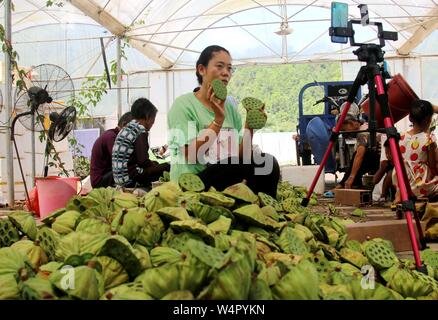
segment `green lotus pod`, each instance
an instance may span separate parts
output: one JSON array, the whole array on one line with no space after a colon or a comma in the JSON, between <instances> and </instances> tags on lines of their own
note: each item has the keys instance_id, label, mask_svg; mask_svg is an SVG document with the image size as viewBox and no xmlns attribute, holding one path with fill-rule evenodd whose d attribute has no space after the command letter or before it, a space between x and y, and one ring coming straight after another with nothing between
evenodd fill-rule
<instances>
[{"instance_id":1,"label":"green lotus pod","mask_svg":"<svg viewBox=\"0 0 438 320\"><path fill-rule=\"evenodd\" d=\"M188 232L184 232L177 234L174 233L172 229L169 228L163 235L163 239L161 243L162 246L166 246L177 250L181 252L186 252L187 250L187 243L189 239L200 240L198 241L203 241L201 237L198 235Z\"/></svg>"},{"instance_id":2,"label":"green lotus pod","mask_svg":"<svg viewBox=\"0 0 438 320\"><path fill-rule=\"evenodd\" d=\"M253 233L253 234L262 236L266 238L269 238L271 235L271 233L262 228L254 226L249 226L248 228L248 232Z\"/></svg>"},{"instance_id":3,"label":"green lotus pod","mask_svg":"<svg viewBox=\"0 0 438 320\"><path fill-rule=\"evenodd\" d=\"M218 192L202 192L200 195L200 200L205 204L213 206L221 206L226 208L230 208L234 206L235 202L236 201L232 198L228 197Z\"/></svg>"},{"instance_id":4,"label":"green lotus pod","mask_svg":"<svg viewBox=\"0 0 438 320\"><path fill-rule=\"evenodd\" d=\"M175 249L168 247L156 247L151 250L150 254L151 260L153 266L156 267L160 266L164 264L171 264L176 263L182 260L183 256L181 252Z\"/></svg>"},{"instance_id":5,"label":"green lotus pod","mask_svg":"<svg viewBox=\"0 0 438 320\"><path fill-rule=\"evenodd\" d=\"M255 195L253 191L244 183L246 182L241 182L243 183L238 183L233 185L226 188L222 193L226 195L241 201L254 204L258 202L259 199L257 195Z\"/></svg>"},{"instance_id":6,"label":"green lotus pod","mask_svg":"<svg viewBox=\"0 0 438 320\"><path fill-rule=\"evenodd\" d=\"M231 219L232 223L232 225L234 225L236 221L236 219L232 212L228 209L220 206L215 206L214 208L218 211L219 211L221 215L227 218Z\"/></svg>"},{"instance_id":7,"label":"green lotus pod","mask_svg":"<svg viewBox=\"0 0 438 320\"><path fill-rule=\"evenodd\" d=\"M268 217L277 222L279 222L281 218L281 217L277 212L275 208L274 210L274 207L268 205L261 208L263 214Z\"/></svg>"},{"instance_id":8,"label":"green lotus pod","mask_svg":"<svg viewBox=\"0 0 438 320\"><path fill-rule=\"evenodd\" d=\"M88 193L87 197L90 198L94 199L97 203L102 204L107 207L110 207L111 201L116 194L119 193L116 189L109 187L105 188L94 188Z\"/></svg>"},{"instance_id":9,"label":"green lotus pod","mask_svg":"<svg viewBox=\"0 0 438 320\"><path fill-rule=\"evenodd\" d=\"M155 244L159 242L161 238L161 234L164 232L165 228L163 223L158 214L148 212L145 217L145 224L143 228L137 237L137 242L142 245L146 246L148 248L152 248Z\"/></svg>"},{"instance_id":10,"label":"green lotus pod","mask_svg":"<svg viewBox=\"0 0 438 320\"><path fill-rule=\"evenodd\" d=\"M39 269L40 271L49 272L53 272L58 269L63 265L61 262L52 261L40 266Z\"/></svg>"},{"instance_id":11,"label":"green lotus pod","mask_svg":"<svg viewBox=\"0 0 438 320\"><path fill-rule=\"evenodd\" d=\"M58 216L52 224L52 229L61 235L64 235L69 233L75 231L75 227L77 221L81 215L78 211L68 210Z\"/></svg>"},{"instance_id":12,"label":"green lotus pod","mask_svg":"<svg viewBox=\"0 0 438 320\"><path fill-rule=\"evenodd\" d=\"M66 208L60 208L56 210L49 215L40 220L40 221L49 226L54 222L56 218L63 214L63 213L67 211Z\"/></svg>"},{"instance_id":13,"label":"green lotus pod","mask_svg":"<svg viewBox=\"0 0 438 320\"><path fill-rule=\"evenodd\" d=\"M187 290L183 290L179 291L176 291L168 293L168 294L161 298L161 300L194 300L194 296L193 296L192 292L191 292Z\"/></svg>"},{"instance_id":14,"label":"green lotus pod","mask_svg":"<svg viewBox=\"0 0 438 320\"><path fill-rule=\"evenodd\" d=\"M156 213L164 220L162 221L167 221L171 222L174 221L191 220L192 218L188 213L186 209L182 207L165 207L156 211Z\"/></svg>"},{"instance_id":15,"label":"green lotus pod","mask_svg":"<svg viewBox=\"0 0 438 320\"><path fill-rule=\"evenodd\" d=\"M387 269L384 269L380 270L379 274L384 281L388 283L391 280L395 273L397 273L401 268L402 270L402 265L399 263L397 263Z\"/></svg>"},{"instance_id":16,"label":"green lotus pod","mask_svg":"<svg viewBox=\"0 0 438 320\"><path fill-rule=\"evenodd\" d=\"M429 295L433 290L432 286L428 283L419 279L413 272L407 269L403 268L399 268L392 276L387 285L390 288L402 295L403 297L408 298L406 297L416 298Z\"/></svg>"},{"instance_id":17,"label":"green lotus pod","mask_svg":"<svg viewBox=\"0 0 438 320\"><path fill-rule=\"evenodd\" d=\"M75 268L67 267L56 271L50 275L49 279L53 286L69 295L71 297L83 300L97 300L104 292L104 287L105 283L101 274L93 268L91 263L90 266L80 266Z\"/></svg>"},{"instance_id":18,"label":"green lotus pod","mask_svg":"<svg viewBox=\"0 0 438 320\"><path fill-rule=\"evenodd\" d=\"M227 234L229 231L231 227L232 221L231 219L221 215L217 220L209 224L208 225L207 227L216 234L216 233L220 233Z\"/></svg>"},{"instance_id":19,"label":"green lotus pod","mask_svg":"<svg viewBox=\"0 0 438 320\"><path fill-rule=\"evenodd\" d=\"M324 242L328 243L331 246L335 247L338 241L339 237L339 233L334 229L330 227L323 225L322 227L321 225L321 230L324 235Z\"/></svg>"},{"instance_id":20,"label":"green lotus pod","mask_svg":"<svg viewBox=\"0 0 438 320\"><path fill-rule=\"evenodd\" d=\"M358 208L357 208L351 212L351 215L357 217L362 217L366 216L366 214L362 209Z\"/></svg>"},{"instance_id":21,"label":"green lotus pod","mask_svg":"<svg viewBox=\"0 0 438 320\"><path fill-rule=\"evenodd\" d=\"M205 223L207 224L216 221L221 215L221 211L217 210L216 207L214 207L198 202L200 203L195 203L191 204L190 208L194 215Z\"/></svg>"},{"instance_id":22,"label":"green lotus pod","mask_svg":"<svg viewBox=\"0 0 438 320\"><path fill-rule=\"evenodd\" d=\"M140 202L139 198L133 194L131 193L122 192L120 193L116 193L111 200L110 207L111 211L115 213L117 213L122 210L125 209L137 208L139 206Z\"/></svg>"},{"instance_id":23,"label":"green lotus pod","mask_svg":"<svg viewBox=\"0 0 438 320\"><path fill-rule=\"evenodd\" d=\"M151 258L148 250L146 247L141 245L137 243L136 242L133 246L133 251L136 256L138 259L142 268L142 270L144 270L148 268L151 268L152 266Z\"/></svg>"},{"instance_id":24,"label":"green lotus pod","mask_svg":"<svg viewBox=\"0 0 438 320\"><path fill-rule=\"evenodd\" d=\"M430 274L433 273L434 276L437 281L438 279L438 252L434 251L430 249L426 249L426 250L421 251L421 258L424 263L431 269Z\"/></svg>"},{"instance_id":25,"label":"green lotus pod","mask_svg":"<svg viewBox=\"0 0 438 320\"><path fill-rule=\"evenodd\" d=\"M374 245L375 243L379 243L379 244L384 246L389 250L392 252L395 252L395 249L391 241L380 238L373 238L373 239L363 242L361 246L362 246L362 251L365 252L366 247L370 245Z\"/></svg>"},{"instance_id":26,"label":"green lotus pod","mask_svg":"<svg viewBox=\"0 0 438 320\"><path fill-rule=\"evenodd\" d=\"M190 253L205 264L211 267L217 267L221 265L224 259L225 255L218 249L214 247L209 246L200 241L195 241L197 240L190 239L187 244L187 248Z\"/></svg>"},{"instance_id":27,"label":"green lotus pod","mask_svg":"<svg viewBox=\"0 0 438 320\"><path fill-rule=\"evenodd\" d=\"M10 247L19 252L24 256L26 256L29 260L34 269L36 269L40 266L48 262L48 258L44 250L40 247L38 239L34 242L29 240L21 240L15 243Z\"/></svg>"},{"instance_id":28,"label":"green lotus pod","mask_svg":"<svg viewBox=\"0 0 438 320\"><path fill-rule=\"evenodd\" d=\"M330 220L330 227L334 229L339 235L340 236L344 235L348 232L346 232L346 227L343 221L345 220L341 219L338 219L340 218L332 217L334 218L329 218Z\"/></svg>"},{"instance_id":29,"label":"green lotus pod","mask_svg":"<svg viewBox=\"0 0 438 320\"><path fill-rule=\"evenodd\" d=\"M71 210L76 211L82 213L84 213L86 210L99 205L99 203L94 199L90 197L86 196L77 195L75 196L74 196L68 201L66 206L66 210Z\"/></svg>"},{"instance_id":30,"label":"green lotus pod","mask_svg":"<svg viewBox=\"0 0 438 320\"><path fill-rule=\"evenodd\" d=\"M299 209L298 207L300 204L299 199L291 197L290 197L281 201L281 205L283 209L282 211L293 214L295 213L299 213Z\"/></svg>"},{"instance_id":31,"label":"green lotus pod","mask_svg":"<svg viewBox=\"0 0 438 320\"><path fill-rule=\"evenodd\" d=\"M37 278L31 278L21 283L20 287L21 291L21 295L24 300L51 300L57 298L50 281L45 279Z\"/></svg>"},{"instance_id":32,"label":"green lotus pod","mask_svg":"<svg viewBox=\"0 0 438 320\"><path fill-rule=\"evenodd\" d=\"M215 272L215 275L212 282L199 294L198 299L219 300L243 300L248 299L251 286L251 275L252 271L251 264L248 257L242 254L234 253L233 258L228 261L223 268ZM233 248L229 250L233 252Z\"/></svg>"},{"instance_id":33,"label":"green lotus pod","mask_svg":"<svg viewBox=\"0 0 438 320\"><path fill-rule=\"evenodd\" d=\"M208 244L212 245L213 247L215 244L215 238L213 232L207 227L201 223L195 220L186 220L182 221L175 221L170 223L170 227L176 232L189 232L199 236Z\"/></svg>"},{"instance_id":34,"label":"green lotus pod","mask_svg":"<svg viewBox=\"0 0 438 320\"><path fill-rule=\"evenodd\" d=\"M50 228L48 227L42 227L38 232L36 238L38 242L39 240L39 244L46 254L49 260L51 261L56 260L56 251L58 247L61 238L59 234Z\"/></svg>"},{"instance_id":35,"label":"green lotus pod","mask_svg":"<svg viewBox=\"0 0 438 320\"><path fill-rule=\"evenodd\" d=\"M180 189L176 183L172 182L167 182L155 188L154 188L145 195L141 200L143 202L144 206L148 212L157 212L155 211L164 207L174 207L178 206L178 200L182 193Z\"/></svg>"},{"instance_id":36,"label":"green lotus pod","mask_svg":"<svg viewBox=\"0 0 438 320\"><path fill-rule=\"evenodd\" d=\"M345 261L352 264L357 267L360 268L365 265L369 263L366 257L359 252L346 248L344 248L340 250L340 257Z\"/></svg>"},{"instance_id":37,"label":"green lotus pod","mask_svg":"<svg viewBox=\"0 0 438 320\"><path fill-rule=\"evenodd\" d=\"M115 294L117 295L111 296L111 300L153 300L153 298L145 293L131 290L132 291L126 291L121 293Z\"/></svg>"},{"instance_id":38,"label":"green lotus pod","mask_svg":"<svg viewBox=\"0 0 438 320\"><path fill-rule=\"evenodd\" d=\"M130 283L125 283L112 288L106 291L100 298L100 300L125 300L126 295L134 295L134 293L138 293L136 294L142 293L149 298L145 300L152 300L153 298L145 294L143 286L141 282L128 282ZM133 297L141 297L141 295L136 295ZM122 299L118 299L117 297L122 297Z\"/></svg>"},{"instance_id":39,"label":"green lotus pod","mask_svg":"<svg viewBox=\"0 0 438 320\"><path fill-rule=\"evenodd\" d=\"M102 266L102 270L101 274L103 278L104 282L104 286L105 290L115 287L129 281L129 277L128 274L120 263L116 260L112 258L105 256L99 256L94 259Z\"/></svg>"},{"instance_id":40,"label":"green lotus pod","mask_svg":"<svg viewBox=\"0 0 438 320\"><path fill-rule=\"evenodd\" d=\"M302 255L309 253L309 250L305 242L297 236L297 232L294 228L287 227L282 230L279 238L275 242L282 250L284 252L289 254Z\"/></svg>"},{"instance_id":41,"label":"green lotus pod","mask_svg":"<svg viewBox=\"0 0 438 320\"><path fill-rule=\"evenodd\" d=\"M267 206L271 206L273 208L277 211L282 211L283 209L280 203L275 199L266 193L260 192L258 194L260 205L263 207Z\"/></svg>"},{"instance_id":42,"label":"green lotus pod","mask_svg":"<svg viewBox=\"0 0 438 320\"><path fill-rule=\"evenodd\" d=\"M76 231L79 232L87 233L92 234L110 234L111 232L111 225L106 222L98 218L86 218L78 223L76 227Z\"/></svg>"},{"instance_id":43,"label":"green lotus pod","mask_svg":"<svg viewBox=\"0 0 438 320\"><path fill-rule=\"evenodd\" d=\"M261 110L248 110L247 113L246 122L248 126L248 128L253 129L262 129L266 124L267 120L267 116L265 112Z\"/></svg>"},{"instance_id":44,"label":"green lotus pod","mask_svg":"<svg viewBox=\"0 0 438 320\"><path fill-rule=\"evenodd\" d=\"M11 273L7 273L9 274L4 274L0 275L0 300L13 300L20 299L21 295L20 294L20 290L16 280L16 277Z\"/></svg>"},{"instance_id":45,"label":"green lotus pod","mask_svg":"<svg viewBox=\"0 0 438 320\"><path fill-rule=\"evenodd\" d=\"M190 173L182 173L178 179L178 183L182 190L185 191L202 192L205 188L205 186L201 179L197 175Z\"/></svg>"},{"instance_id":46,"label":"green lotus pod","mask_svg":"<svg viewBox=\"0 0 438 320\"><path fill-rule=\"evenodd\" d=\"M286 221L290 221L299 224L303 225L305 220L307 216L307 213L300 213L286 214L288 213L282 215L288 220Z\"/></svg>"},{"instance_id":47,"label":"green lotus pod","mask_svg":"<svg viewBox=\"0 0 438 320\"><path fill-rule=\"evenodd\" d=\"M177 201L177 205L186 209L187 210L191 210L191 205L195 203L199 203L201 201L201 197L200 193L191 191L186 191L180 196L179 197Z\"/></svg>"},{"instance_id":48,"label":"green lotus pod","mask_svg":"<svg viewBox=\"0 0 438 320\"><path fill-rule=\"evenodd\" d=\"M227 88L223 81L219 79L214 79L213 81L212 79L211 85L213 92L216 98L221 99L219 100L225 101L227 97Z\"/></svg>"},{"instance_id":49,"label":"green lotus pod","mask_svg":"<svg viewBox=\"0 0 438 320\"><path fill-rule=\"evenodd\" d=\"M156 299L160 299L170 292L178 291L179 289L178 276L179 278L179 270L176 264L166 264L159 267L147 269L140 275L136 278L135 282L141 282L145 293L151 296Z\"/></svg>"},{"instance_id":50,"label":"green lotus pod","mask_svg":"<svg viewBox=\"0 0 438 320\"><path fill-rule=\"evenodd\" d=\"M346 285L355 300L394 300L395 298L392 292L387 288L380 284L376 282L374 285L374 289L369 287L363 287L363 283L360 279L356 279L351 281Z\"/></svg>"},{"instance_id":51,"label":"green lotus pod","mask_svg":"<svg viewBox=\"0 0 438 320\"><path fill-rule=\"evenodd\" d=\"M422 282L426 285L429 285L432 289L434 292L438 292L438 281L436 281L433 277L423 273L416 270L412 270L412 272L414 275L418 280L418 281Z\"/></svg>"},{"instance_id":52,"label":"green lotus pod","mask_svg":"<svg viewBox=\"0 0 438 320\"><path fill-rule=\"evenodd\" d=\"M394 252L387 247L388 246L381 242L372 241L368 241L368 243L365 247L364 253L367 258L372 265L378 269L385 269L390 267L397 263L398 259Z\"/></svg>"},{"instance_id":53,"label":"green lotus pod","mask_svg":"<svg viewBox=\"0 0 438 320\"><path fill-rule=\"evenodd\" d=\"M359 241L355 240L349 240L345 242L345 247L351 250L358 251L358 252L362 252L362 247Z\"/></svg>"},{"instance_id":54,"label":"green lotus pod","mask_svg":"<svg viewBox=\"0 0 438 320\"><path fill-rule=\"evenodd\" d=\"M296 265L297 263L303 259L303 256L282 253L276 252L270 252L265 254L263 258L267 266L271 266L281 264L286 266L289 267Z\"/></svg>"},{"instance_id":55,"label":"green lotus pod","mask_svg":"<svg viewBox=\"0 0 438 320\"><path fill-rule=\"evenodd\" d=\"M304 234L304 241L306 241L306 242L314 238L314 236L311 230L305 226L297 223L297 224L294 225L293 229L300 231Z\"/></svg>"},{"instance_id":56,"label":"green lotus pod","mask_svg":"<svg viewBox=\"0 0 438 320\"><path fill-rule=\"evenodd\" d=\"M271 290L268 285L265 281L259 278L254 278L252 281L248 299L253 300L271 300L273 299Z\"/></svg>"},{"instance_id":57,"label":"green lotus pod","mask_svg":"<svg viewBox=\"0 0 438 320\"><path fill-rule=\"evenodd\" d=\"M259 273L257 277L258 278L263 280L270 287L276 284L281 278L281 272L279 267L277 266L271 266L269 267L263 267L261 271Z\"/></svg>"},{"instance_id":58,"label":"green lotus pod","mask_svg":"<svg viewBox=\"0 0 438 320\"><path fill-rule=\"evenodd\" d=\"M314 265L307 260L301 260L297 265L292 267L272 289L273 298L283 300L319 300L319 280L317 271Z\"/></svg>"},{"instance_id":59,"label":"green lotus pod","mask_svg":"<svg viewBox=\"0 0 438 320\"><path fill-rule=\"evenodd\" d=\"M251 205L246 205L239 208L233 211L233 214L241 221L252 225L270 229L271 230L278 228L278 225L273 221L268 220L263 213L258 205L254 204L249 204Z\"/></svg>"},{"instance_id":60,"label":"green lotus pod","mask_svg":"<svg viewBox=\"0 0 438 320\"><path fill-rule=\"evenodd\" d=\"M256 98L250 97L245 97L241 102L243 107L247 110L256 110L262 108L264 105L264 103L260 100Z\"/></svg>"},{"instance_id":61,"label":"green lotus pod","mask_svg":"<svg viewBox=\"0 0 438 320\"><path fill-rule=\"evenodd\" d=\"M339 250L344 247L346 242L347 242L348 236L348 234L344 234L344 235L339 236L338 240L335 246L335 248Z\"/></svg>"},{"instance_id":62,"label":"green lotus pod","mask_svg":"<svg viewBox=\"0 0 438 320\"><path fill-rule=\"evenodd\" d=\"M204 286L210 269L210 267L208 266L191 253L188 253L186 258L182 261L176 264L179 270L178 284L179 290L190 290L196 296Z\"/></svg>"},{"instance_id":63,"label":"green lotus pod","mask_svg":"<svg viewBox=\"0 0 438 320\"><path fill-rule=\"evenodd\" d=\"M3 247L8 247L12 245L12 244L20 239L20 237L17 230L11 221L10 221L6 219L0 219L0 248Z\"/></svg>"},{"instance_id":64,"label":"green lotus pod","mask_svg":"<svg viewBox=\"0 0 438 320\"><path fill-rule=\"evenodd\" d=\"M36 222L34 217L31 213L24 211L14 211L10 213L9 212L8 218L20 232L26 235L30 240L34 240L36 239L37 231Z\"/></svg>"},{"instance_id":65,"label":"green lotus pod","mask_svg":"<svg viewBox=\"0 0 438 320\"><path fill-rule=\"evenodd\" d=\"M100 251L102 247L105 243L108 238L108 236L104 234L97 234L95 235L87 233L79 232L71 232L59 240L56 251L56 256L58 261L63 261L67 258L72 255L81 255L85 253L90 253L96 255Z\"/></svg>"},{"instance_id":66,"label":"green lotus pod","mask_svg":"<svg viewBox=\"0 0 438 320\"><path fill-rule=\"evenodd\" d=\"M116 260L122 265L128 274L130 279L133 279L139 275L143 271L143 267L129 242L124 238L120 236L112 236L114 237L107 238L98 253L99 256L107 256Z\"/></svg>"},{"instance_id":67,"label":"green lotus pod","mask_svg":"<svg viewBox=\"0 0 438 320\"><path fill-rule=\"evenodd\" d=\"M226 234L222 233L217 233L215 236L215 240L216 248L222 251L223 252L229 250L229 249L231 246L230 240L230 236Z\"/></svg>"},{"instance_id":68,"label":"green lotus pod","mask_svg":"<svg viewBox=\"0 0 438 320\"><path fill-rule=\"evenodd\" d=\"M317 241L317 245L319 249L321 249L324 253L325 257L326 257L330 260L334 260L339 261L340 259L337 250L329 245L326 244L319 241Z\"/></svg>"},{"instance_id":69,"label":"green lotus pod","mask_svg":"<svg viewBox=\"0 0 438 320\"><path fill-rule=\"evenodd\" d=\"M346 285L329 285L325 283L320 283L320 294L323 300L353 300L353 297L350 291L347 287Z\"/></svg>"},{"instance_id":70,"label":"green lotus pod","mask_svg":"<svg viewBox=\"0 0 438 320\"><path fill-rule=\"evenodd\" d=\"M0 276L10 274L14 276L17 281L21 279L26 279L30 277L34 274L30 261L26 257L16 250L10 247L0 248Z\"/></svg>"},{"instance_id":71,"label":"green lotus pod","mask_svg":"<svg viewBox=\"0 0 438 320\"><path fill-rule=\"evenodd\" d=\"M116 216L112 222L111 227L112 231L116 230L118 234L126 238L129 242L134 242L144 227L146 223L146 216L148 213L144 208L136 207L134 208L126 209L122 209Z\"/></svg>"}]
</instances>

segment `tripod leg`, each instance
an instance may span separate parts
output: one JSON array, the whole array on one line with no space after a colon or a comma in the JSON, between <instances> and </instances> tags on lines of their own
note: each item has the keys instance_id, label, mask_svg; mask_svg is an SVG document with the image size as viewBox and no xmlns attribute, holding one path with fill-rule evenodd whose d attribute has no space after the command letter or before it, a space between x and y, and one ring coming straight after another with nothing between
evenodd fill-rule
<instances>
[{"instance_id":1,"label":"tripod leg","mask_svg":"<svg viewBox=\"0 0 438 320\"><path fill-rule=\"evenodd\" d=\"M401 197L403 205L403 210L405 213L410 238L417 270L422 271L423 267L419 252L419 248L412 220L412 213L416 210L412 200L409 199L410 194L408 189L409 181L406 180L407 174L403 171L405 170L397 139L398 135L397 130L395 129L393 121L388 108L388 98L385 92L382 78L380 74L376 74L374 78L377 90L377 99L381 107L381 111L384 118L384 123L388 138L392 155Z\"/></svg>"},{"instance_id":2,"label":"tripod leg","mask_svg":"<svg viewBox=\"0 0 438 320\"><path fill-rule=\"evenodd\" d=\"M324 156L316 174L308 191L306 198L303 199L301 203L302 206L307 207L308 203L323 169L329 157L334 144L338 137L340 130L348 112L352 102L353 102L362 83L366 74L366 68L362 66L352 86L351 90L347 99L347 104L343 109L339 119L331 135L329 144L325 152Z\"/></svg>"}]
</instances>

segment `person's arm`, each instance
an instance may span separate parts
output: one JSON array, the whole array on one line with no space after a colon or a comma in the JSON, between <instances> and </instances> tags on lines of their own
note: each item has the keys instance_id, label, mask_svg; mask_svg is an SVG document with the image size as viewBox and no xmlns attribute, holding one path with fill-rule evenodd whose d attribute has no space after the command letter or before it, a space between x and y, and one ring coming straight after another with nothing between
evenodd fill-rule
<instances>
[{"instance_id":1,"label":"person's arm","mask_svg":"<svg viewBox=\"0 0 438 320\"><path fill-rule=\"evenodd\" d=\"M362 164L363 158L365 154L367 148L363 145L359 145L356 151L356 155L354 161L352 165L352 169L349 178L346 180L345 185L345 189L350 189L352 186L354 180Z\"/></svg>"},{"instance_id":2,"label":"person's arm","mask_svg":"<svg viewBox=\"0 0 438 320\"><path fill-rule=\"evenodd\" d=\"M386 172L388 165L388 160L383 160L382 162L381 160L380 166L378 170L375 174L373 178L373 184L375 185L379 183L380 181L384 176Z\"/></svg>"},{"instance_id":3,"label":"person's arm","mask_svg":"<svg viewBox=\"0 0 438 320\"><path fill-rule=\"evenodd\" d=\"M136 166L137 166L143 169L141 174L136 172L132 172L132 174L137 176L134 180L142 180L146 179L151 175L162 172L164 167L157 162L150 160L149 156L148 133L144 133L139 135L139 136L134 143L134 154Z\"/></svg>"},{"instance_id":4,"label":"person's arm","mask_svg":"<svg viewBox=\"0 0 438 320\"><path fill-rule=\"evenodd\" d=\"M188 145L182 146L182 150L186 160L195 160L196 163L198 159L193 159L193 154L191 157L189 153L193 150L195 152L195 156L197 155L199 150L204 144L209 143L211 144L216 139L210 139L210 135L214 133L214 138L217 137L222 127L223 123L225 119L225 101L220 100L215 97L211 86L208 90L208 98L212 105L213 110L215 114L214 120L210 124L201 134Z\"/></svg>"},{"instance_id":5,"label":"person's arm","mask_svg":"<svg viewBox=\"0 0 438 320\"><path fill-rule=\"evenodd\" d=\"M431 171L431 177L429 178L432 178L437 175L438 171L438 157L437 146L435 142L433 142L433 143L429 145L428 152L428 165Z\"/></svg>"}]
</instances>

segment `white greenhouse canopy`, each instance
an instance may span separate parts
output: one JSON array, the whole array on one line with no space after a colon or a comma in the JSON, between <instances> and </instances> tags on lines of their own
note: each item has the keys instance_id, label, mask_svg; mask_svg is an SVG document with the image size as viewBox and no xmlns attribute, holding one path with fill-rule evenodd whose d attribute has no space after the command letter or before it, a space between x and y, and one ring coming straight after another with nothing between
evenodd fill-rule
<instances>
[{"instance_id":1,"label":"white greenhouse canopy","mask_svg":"<svg viewBox=\"0 0 438 320\"><path fill-rule=\"evenodd\" d=\"M318 0L308 1L280 0L275 1L259 0L92 0L55 1L47 8L45 0L13 0L14 8L12 18L13 30L13 42L18 46L34 44L36 48L43 44L57 50L66 45L80 47L75 51L81 55L78 77L92 71L96 60L101 55L99 38L106 38L105 42L108 48L115 36L122 36L129 40L129 45L148 58L129 68L170 70L193 68L201 49L211 44L220 44L230 51L236 64L261 64L355 60L351 46L331 43L328 33L331 1ZM349 5L349 18L361 19L358 4L367 4L372 21L382 22L385 30L398 32L398 41L386 41L386 58L403 57L433 56L437 54L438 1L434 0L381 0L345 1ZM376 33L371 26L362 32L364 41L376 39Z\"/></svg>"}]
</instances>

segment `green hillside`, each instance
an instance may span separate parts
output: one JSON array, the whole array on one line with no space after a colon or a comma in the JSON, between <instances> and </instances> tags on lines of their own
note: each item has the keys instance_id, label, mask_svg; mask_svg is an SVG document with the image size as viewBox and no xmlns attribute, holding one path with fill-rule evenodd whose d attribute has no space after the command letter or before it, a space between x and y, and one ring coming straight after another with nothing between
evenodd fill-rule
<instances>
[{"instance_id":1,"label":"green hillside","mask_svg":"<svg viewBox=\"0 0 438 320\"><path fill-rule=\"evenodd\" d=\"M298 96L301 89L306 83L317 81L337 81L341 80L341 67L340 63L328 63L324 64L307 64L264 66L244 67L238 68L233 76L229 86L229 92L237 101L241 101L245 97L250 96L258 98L265 101L267 107L268 119L266 130L271 131L295 131L298 115ZM312 90L308 89L304 97L305 105L305 109L317 113L322 113L323 103L313 107L314 102L322 97L321 91L318 87ZM243 109L239 106L242 115L245 114Z\"/></svg>"}]
</instances>

